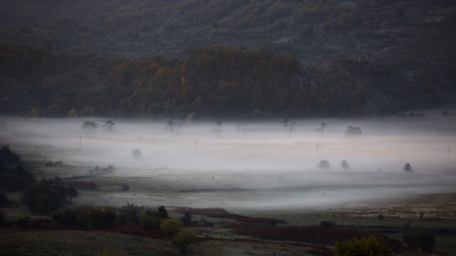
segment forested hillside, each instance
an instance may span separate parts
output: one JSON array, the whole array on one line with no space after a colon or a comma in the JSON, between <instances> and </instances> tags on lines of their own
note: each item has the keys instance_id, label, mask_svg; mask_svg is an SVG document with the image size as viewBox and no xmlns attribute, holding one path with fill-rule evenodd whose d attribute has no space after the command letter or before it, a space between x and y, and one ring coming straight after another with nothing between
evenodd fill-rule
<instances>
[{"instance_id":1,"label":"forested hillside","mask_svg":"<svg viewBox=\"0 0 456 256\"><path fill-rule=\"evenodd\" d=\"M389 114L410 109L448 106L455 103L456 89L456 2L448 0L429 0L397 1L388 0L320 1L315 0L287 1L192 0L152 1L101 0L97 1L78 0L42 1L18 0L0 2L0 59L1 71L0 112L6 114L58 116L90 115L135 116L255 117L357 116Z\"/></svg>"}]
</instances>

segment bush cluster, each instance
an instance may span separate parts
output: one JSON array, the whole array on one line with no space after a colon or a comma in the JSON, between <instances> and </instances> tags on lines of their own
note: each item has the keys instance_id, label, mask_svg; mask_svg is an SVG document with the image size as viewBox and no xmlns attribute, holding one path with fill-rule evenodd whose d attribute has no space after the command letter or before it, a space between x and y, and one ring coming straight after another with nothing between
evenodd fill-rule
<instances>
[{"instance_id":1,"label":"bush cluster","mask_svg":"<svg viewBox=\"0 0 456 256\"><path fill-rule=\"evenodd\" d=\"M183 228L184 223L181 221L190 218L188 214L183 216L180 220L173 218L169 218L166 208L162 205L155 210L144 210L143 208L133 204L128 203L124 206L118 207L100 207L88 206L66 209L53 215L53 219L70 228L98 230L101 229L110 229L115 228L119 225L139 225L146 230L153 230L161 232L166 236L181 253L185 253L190 245L197 241L197 238L190 230Z\"/></svg>"},{"instance_id":2,"label":"bush cluster","mask_svg":"<svg viewBox=\"0 0 456 256\"><path fill-rule=\"evenodd\" d=\"M336 242L335 247L335 255L338 256L387 256L392 255L392 252L388 245L383 240L378 237L374 236L367 236L369 237L357 238L353 238L350 240L343 242Z\"/></svg>"},{"instance_id":3,"label":"bush cluster","mask_svg":"<svg viewBox=\"0 0 456 256\"><path fill-rule=\"evenodd\" d=\"M54 219L68 227L82 229L107 229L114 228L118 225L141 225L144 229L153 230L160 230L160 223L168 217L165 207L161 206L156 211L146 210L145 212L143 208L131 203L127 203L126 205L119 207L104 207L86 206L66 209L53 215Z\"/></svg>"},{"instance_id":4,"label":"bush cluster","mask_svg":"<svg viewBox=\"0 0 456 256\"><path fill-rule=\"evenodd\" d=\"M73 187L67 185L61 178L57 176L52 179L44 179L39 182L34 184L27 190L23 196L22 200L28 207L32 212L42 214L48 214L62 207L68 203L71 202L72 198L76 197L78 194L77 190Z\"/></svg>"},{"instance_id":5,"label":"bush cluster","mask_svg":"<svg viewBox=\"0 0 456 256\"><path fill-rule=\"evenodd\" d=\"M116 224L117 213L115 209L110 207L82 207L67 209L58 213L52 216L54 219L68 227L74 228L85 229L105 229L114 228Z\"/></svg>"}]
</instances>

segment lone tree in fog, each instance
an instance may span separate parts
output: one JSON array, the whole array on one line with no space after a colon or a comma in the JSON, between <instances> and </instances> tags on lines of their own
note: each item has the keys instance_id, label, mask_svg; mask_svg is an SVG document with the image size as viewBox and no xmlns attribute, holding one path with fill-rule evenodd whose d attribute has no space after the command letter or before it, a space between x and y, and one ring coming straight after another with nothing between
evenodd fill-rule
<instances>
[{"instance_id":1,"label":"lone tree in fog","mask_svg":"<svg viewBox=\"0 0 456 256\"><path fill-rule=\"evenodd\" d=\"M172 119L169 119L166 125L165 131L166 130L172 133L176 133L183 124L184 120L176 121Z\"/></svg>"},{"instance_id":2,"label":"lone tree in fog","mask_svg":"<svg viewBox=\"0 0 456 256\"><path fill-rule=\"evenodd\" d=\"M344 170L348 170L350 169L350 165L349 164L346 160L342 160L341 163L341 168Z\"/></svg>"},{"instance_id":3,"label":"lone tree in fog","mask_svg":"<svg viewBox=\"0 0 456 256\"><path fill-rule=\"evenodd\" d=\"M85 130L89 130L94 131L98 126L98 124L92 121L88 120L87 120L82 124L82 128Z\"/></svg>"},{"instance_id":4,"label":"lone tree in fog","mask_svg":"<svg viewBox=\"0 0 456 256\"><path fill-rule=\"evenodd\" d=\"M103 128L104 129L106 130L109 131L113 130L115 123L111 120L106 121L102 126Z\"/></svg>"},{"instance_id":5,"label":"lone tree in fog","mask_svg":"<svg viewBox=\"0 0 456 256\"><path fill-rule=\"evenodd\" d=\"M137 149L133 149L132 151L132 155L136 158L139 158L140 157L142 153L141 150L136 148Z\"/></svg>"},{"instance_id":6,"label":"lone tree in fog","mask_svg":"<svg viewBox=\"0 0 456 256\"><path fill-rule=\"evenodd\" d=\"M321 160L318 165L319 168L322 169L328 169L330 168L330 164L329 161L325 160Z\"/></svg>"},{"instance_id":7,"label":"lone tree in fog","mask_svg":"<svg viewBox=\"0 0 456 256\"><path fill-rule=\"evenodd\" d=\"M404 171L409 172L413 172L413 168L412 168L410 163L406 163L403 168Z\"/></svg>"},{"instance_id":8,"label":"lone tree in fog","mask_svg":"<svg viewBox=\"0 0 456 256\"><path fill-rule=\"evenodd\" d=\"M346 132L345 130L345 135L348 136L360 136L362 135L362 131L361 128L352 126L348 126Z\"/></svg>"},{"instance_id":9,"label":"lone tree in fog","mask_svg":"<svg viewBox=\"0 0 456 256\"><path fill-rule=\"evenodd\" d=\"M216 123L216 127L214 128L213 129L214 132L217 133L221 133L222 131L223 122L220 120L219 119Z\"/></svg>"},{"instance_id":10,"label":"lone tree in fog","mask_svg":"<svg viewBox=\"0 0 456 256\"><path fill-rule=\"evenodd\" d=\"M318 128L317 127L317 131L321 133L322 134L327 126L327 124L325 122L321 122Z\"/></svg>"},{"instance_id":11,"label":"lone tree in fog","mask_svg":"<svg viewBox=\"0 0 456 256\"><path fill-rule=\"evenodd\" d=\"M296 124L296 122L292 120L291 120L288 118L284 118L281 122L284 127L286 131L291 132L289 133L293 132L294 128Z\"/></svg>"}]
</instances>

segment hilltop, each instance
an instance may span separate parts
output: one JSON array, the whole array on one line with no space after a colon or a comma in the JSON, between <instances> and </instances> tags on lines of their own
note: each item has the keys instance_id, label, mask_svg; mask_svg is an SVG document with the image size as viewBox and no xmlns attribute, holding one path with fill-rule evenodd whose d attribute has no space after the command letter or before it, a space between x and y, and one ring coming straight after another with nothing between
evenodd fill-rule
<instances>
[{"instance_id":1,"label":"hilltop","mask_svg":"<svg viewBox=\"0 0 456 256\"><path fill-rule=\"evenodd\" d=\"M41 1L19 0L0 3L1 68L2 98L0 106L1 113L36 113L36 109L43 115L67 115L72 108L80 115L107 115L184 116L188 115L217 117L236 116L283 117L382 115L416 108L447 107L454 103L455 89L456 2L444 0L393 1L389 0L319 1L242 1L238 0L146 1L103 0L99 1ZM217 64L216 77L210 77L204 72L190 73L213 63L209 59L221 55L231 57ZM128 65L135 75L126 85L112 77ZM175 82L156 76L155 71L164 66L169 67ZM296 67L281 71L269 60L296 62ZM139 100L136 95L145 95L129 83L142 84L147 90L148 100ZM113 87L118 88L119 84L130 89L112 94ZM193 92L188 93L182 83L192 84ZM243 91L242 98L232 94L232 90ZM250 61L257 65L231 66ZM263 80L267 80L274 85L264 86ZM157 87L170 93L157 93Z\"/></svg>"}]
</instances>

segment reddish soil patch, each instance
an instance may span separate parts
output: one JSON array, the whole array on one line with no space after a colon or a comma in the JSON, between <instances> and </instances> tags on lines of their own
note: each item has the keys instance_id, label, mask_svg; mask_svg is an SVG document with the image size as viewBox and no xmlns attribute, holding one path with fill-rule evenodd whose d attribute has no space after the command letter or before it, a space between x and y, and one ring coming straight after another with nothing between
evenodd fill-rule
<instances>
[{"instance_id":1,"label":"reddish soil patch","mask_svg":"<svg viewBox=\"0 0 456 256\"><path fill-rule=\"evenodd\" d=\"M300 242L323 245L333 245L335 242L348 240L354 237L361 237L369 235L371 234L354 230L338 228L324 228L316 226L309 227L303 226L277 227L272 227L248 225L234 224L233 223L232 228L236 233L273 241L285 241ZM401 251L403 248L402 244L398 241L378 234L375 236L381 236L390 246L395 251Z\"/></svg>"}]
</instances>

